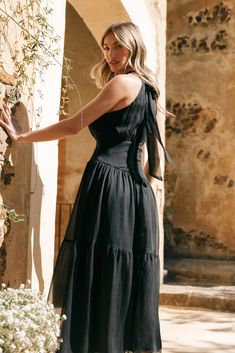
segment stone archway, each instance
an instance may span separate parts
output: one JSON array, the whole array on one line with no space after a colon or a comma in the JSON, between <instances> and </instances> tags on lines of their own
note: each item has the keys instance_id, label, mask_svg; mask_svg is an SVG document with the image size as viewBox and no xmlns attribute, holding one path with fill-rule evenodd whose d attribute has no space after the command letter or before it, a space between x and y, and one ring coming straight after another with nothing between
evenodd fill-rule
<instances>
[{"instance_id":1,"label":"stone archway","mask_svg":"<svg viewBox=\"0 0 235 353\"><path fill-rule=\"evenodd\" d=\"M125 8L120 0L106 0L98 1L94 4L94 0L79 1L73 0L69 0L69 2L77 13L81 17L94 38L99 43L100 38L105 28L106 28L112 23L123 21L127 21L131 19L127 12Z\"/></svg>"}]
</instances>

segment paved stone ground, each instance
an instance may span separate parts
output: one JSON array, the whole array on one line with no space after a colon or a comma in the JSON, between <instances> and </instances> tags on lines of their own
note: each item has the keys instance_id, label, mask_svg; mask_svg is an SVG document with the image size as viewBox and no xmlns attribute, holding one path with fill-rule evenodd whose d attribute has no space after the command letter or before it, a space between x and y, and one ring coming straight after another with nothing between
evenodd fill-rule
<instances>
[{"instance_id":1,"label":"paved stone ground","mask_svg":"<svg viewBox=\"0 0 235 353\"><path fill-rule=\"evenodd\" d=\"M179 308L173 308L161 306L160 309L160 316L163 346L163 353L235 353L235 314L215 311L192 310Z\"/></svg>"}]
</instances>

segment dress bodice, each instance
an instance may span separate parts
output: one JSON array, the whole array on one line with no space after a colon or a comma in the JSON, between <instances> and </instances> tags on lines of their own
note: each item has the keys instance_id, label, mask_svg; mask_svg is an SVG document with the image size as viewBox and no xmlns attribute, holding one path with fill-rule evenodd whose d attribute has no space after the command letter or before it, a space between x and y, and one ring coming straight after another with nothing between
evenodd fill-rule
<instances>
[{"instance_id":1,"label":"dress bodice","mask_svg":"<svg viewBox=\"0 0 235 353\"><path fill-rule=\"evenodd\" d=\"M122 141L133 141L136 137L138 133L138 130L143 122L144 118L145 102L145 83L142 81L142 85L135 99L127 106L121 109L107 113L103 115L89 126L90 131L98 143L103 144L101 145L111 146L118 143Z\"/></svg>"},{"instance_id":2,"label":"dress bodice","mask_svg":"<svg viewBox=\"0 0 235 353\"><path fill-rule=\"evenodd\" d=\"M100 159L104 162L111 162L120 168L120 159L122 160L122 164L132 172L136 181L145 185L146 183L141 172L140 161L141 147L146 141L147 143L149 166L149 174L156 178L162 180L162 174L160 170L160 159L158 154L157 141L160 143L164 151L166 159L170 162L170 158L162 142L156 118L156 93L152 86L142 80L142 85L135 99L127 106L118 110L106 113L89 125L90 132L96 140L97 144L92 159L96 158Z\"/></svg>"}]
</instances>

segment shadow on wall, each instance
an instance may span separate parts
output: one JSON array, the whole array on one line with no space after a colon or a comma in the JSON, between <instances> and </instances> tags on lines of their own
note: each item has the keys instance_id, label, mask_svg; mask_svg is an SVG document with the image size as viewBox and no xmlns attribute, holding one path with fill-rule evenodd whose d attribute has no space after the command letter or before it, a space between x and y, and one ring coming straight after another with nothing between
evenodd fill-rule
<instances>
[{"instance_id":1,"label":"shadow on wall","mask_svg":"<svg viewBox=\"0 0 235 353\"><path fill-rule=\"evenodd\" d=\"M33 271L35 272L39 286L39 291L44 294L44 283L42 267L42 254L40 242L40 231L41 213L42 203L43 185L37 167L37 145L35 144L35 148L32 152L32 156L34 160L31 177L32 183L31 182L32 188L30 192L30 199L36 198L36 202L34 202L34 206L37 205L30 212L30 217L32 214L36 214L36 217L31 217L35 220L33 224L32 221L29 221L29 237L31 237L28 242L28 261L27 265L28 271L28 276L30 280L34 276Z\"/></svg>"}]
</instances>

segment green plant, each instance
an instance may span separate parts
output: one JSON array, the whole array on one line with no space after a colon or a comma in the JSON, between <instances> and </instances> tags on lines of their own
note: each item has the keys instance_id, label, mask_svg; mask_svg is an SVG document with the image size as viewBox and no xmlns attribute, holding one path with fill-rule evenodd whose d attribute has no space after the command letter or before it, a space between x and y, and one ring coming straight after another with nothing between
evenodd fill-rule
<instances>
[{"instance_id":1,"label":"green plant","mask_svg":"<svg viewBox=\"0 0 235 353\"><path fill-rule=\"evenodd\" d=\"M56 34L54 29L49 22L50 17L53 13L53 9L49 5L49 1L42 2L41 0L26 0L22 3L19 1L0 0L0 67L3 63L3 56L10 57L12 62L8 65L14 67L14 75L16 82L15 87L7 91L6 98L10 103L16 103L23 93L29 100L33 97L36 80L42 80L46 71L50 65L61 65L58 59L60 37ZM71 68L71 64L65 57L64 62L64 76L65 84L61 93L61 103L60 112L64 114L64 107L67 100L67 92L75 87L69 75ZM40 125L40 119L41 107L35 109L36 126ZM15 35L15 42L13 43L8 40L8 31L14 31ZM43 99L43 92L37 91L39 97Z\"/></svg>"},{"instance_id":2,"label":"green plant","mask_svg":"<svg viewBox=\"0 0 235 353\"><path fill-rule=\"evenodd\" d=\"M4 237L9 233L11 225L11 222L19 222L24 220L24 216L25 215L16 213L15 209L12 209L5 205L1 204L0 205L0 248L1 248L4 241Z\"/></svg>"},{"instance_id":3,"label":"green plant","mask_svg":"<svg viewBox=\"0 0 235 353\"><path fill-rule=\"evenodd\" d=\"M19 214L14 210L16 209L11 209L11 208L3 204L0 204L1 218L3 218L10 221L17 223L18 222L24 221L24 216L23 214Z\"/></svg>"}]
</instances>

